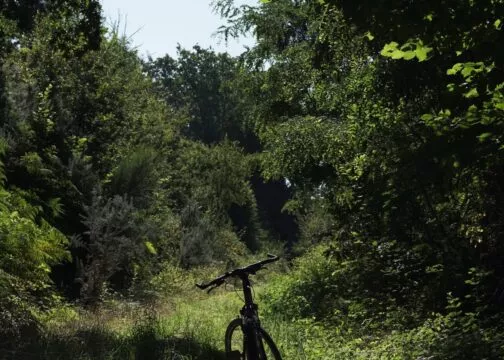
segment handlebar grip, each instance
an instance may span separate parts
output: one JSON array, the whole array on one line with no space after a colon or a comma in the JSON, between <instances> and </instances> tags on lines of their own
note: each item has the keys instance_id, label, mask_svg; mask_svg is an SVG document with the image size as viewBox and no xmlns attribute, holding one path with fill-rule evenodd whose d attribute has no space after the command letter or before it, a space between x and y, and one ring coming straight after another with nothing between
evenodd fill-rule
<instances>
[{"instance_id":1,"label":"handlebar grip","mask_svg":"<svg viewBox=\"0 0 504 360\"><path fill-rule=\"evenodd\" d=\"M221 277L215 279L210 282L205 284L203 283L197 284L199 283L194 284L200 289L203 290L211 286L215 286L217 287L221 285L224 281L225 276L221 276Z\"/></svg>"}]
</instances>

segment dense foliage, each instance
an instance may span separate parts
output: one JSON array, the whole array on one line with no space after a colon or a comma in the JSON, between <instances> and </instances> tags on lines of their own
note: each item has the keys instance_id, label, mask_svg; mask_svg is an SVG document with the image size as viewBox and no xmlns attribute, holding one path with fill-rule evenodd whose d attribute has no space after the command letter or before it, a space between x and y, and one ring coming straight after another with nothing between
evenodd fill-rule
<instances>
[{"instance_id":1,"label":"dense foliage","mask_svg":"<svg viewBox=\"0 0 504 360\"><path fill-rule=\"evenodd\" d=\"M180 290L173 280L204 266L231 267L256 252L274 248L292 261L292 272L279 276L261 296L267 304L266 313L305 333L311 345L309 358L378 358L419 359L499 358L503 356L504 252L503 240L504 184L503 139L504 111L504 2L500 0L450 0L432 1L260 0L256 6L236 6L232 0L214 0L213 7L227 22L220 30L225 39L245 33L253 34L257 44L237 58L202 48L178 49L178 56L141 59L125 38L103 26L100 4L95 0L4 1L0 9L0 348L13 348L12 338L22 339L41 331L49 310L69 300L96 309L108 295L144 301L173 296Z\"/></svg>"},{"instance_id":2,"label":"dense foliage","mask_svg":"<svg viewBox=\"0 0 504 360\"><path fill-rule=\"evenodd\" d=\"M286 1L261 1L261 6L235 8L231 1L216 1L215 6L228 20L228 26L221 29L225 36L252 30L258 42L257 47L242 55L248 83L257 84L247 95L264 149L261 159L264 176L287 180L295 194L285 208L296 215L300 224L300 238L297 251L303 251L318 243L323 243L324 256L332 261L327 264L310 254L298 265L300 277L295 276L272 291L272 308L294 318L315 318L325 324L341 325L349 331L403 331L422 325L432 312L455 317L454 302L463 314L472 314L474 329L463 329L464 321L454 327L454 332L475 334L495 325L502 308L503 252L501 234L502 153L503 87L503 53L497 46L503 39L501 22L504 11L503 1L406 2ZM477 357L467 349L486 349L484 341L448 337L463 350L428 350L436 358ZM480 355L486 358L499 358L501 350Z\"/></svg>"},{"instance_id":3,"label":"dense foliage","mask_svg":"<svg viewBox=\"0 0 504 360\"><path fill-rule=\"evenodd\" d=\"M103 29L99 3L94 1L43 2L31 4L13 2L1 7L2 44L1 63L1 141L2 169L1 248L2 336L21 335L27 325L36 323L45 310L63 300L54 291L90 306L96 306L110 289L137 297L152 295L152 279L167 266L190 267L219 261L233 263L240 257L257 250L266 239L267 230L262 223L250 180L258 165L236 142L247 136L254 137L233 115L237 107L232 92L224 89L236 68L236 61L228 56L196 48L192 51L181 51L179 60L170 59L180 71L171 90L180 92L170 98L157 73L164 71L162 60L148 64L142 61L126 40L115 31ZM209 93L223 99L212 107Z\"/></svg>"}]
</instances>

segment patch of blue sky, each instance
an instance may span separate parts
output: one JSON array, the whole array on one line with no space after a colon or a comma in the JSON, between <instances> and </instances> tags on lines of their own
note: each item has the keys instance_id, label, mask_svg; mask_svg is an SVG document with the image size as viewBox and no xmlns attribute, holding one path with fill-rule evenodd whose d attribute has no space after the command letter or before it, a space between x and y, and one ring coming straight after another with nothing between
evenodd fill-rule
<instances>
[{"instance_id":1,"label":"patch of blue sky","mask_svg":"<svg viewBox=\"0 0 504 360\"><path fill-rule=\"evenodd\" d=\"M189 49L196 45L206 48L212 47L216 51L229 53L235 57L245 51L245 46L253 46L254 42L253 37L243 37L239 39L230 39L227 44L224 40L215 35L216 31L224 22L218 14L214 14L209 0L101 0L104 15L108 28L119 22L118 29L120 33L130 37L132 45L137 49L140 56L162 57L166 54L175 57L177 53L177 45L180 44L184 48ZM256 5L258 1L256 0L235 0L236 4Z\"/></svg>"}]
</instances>

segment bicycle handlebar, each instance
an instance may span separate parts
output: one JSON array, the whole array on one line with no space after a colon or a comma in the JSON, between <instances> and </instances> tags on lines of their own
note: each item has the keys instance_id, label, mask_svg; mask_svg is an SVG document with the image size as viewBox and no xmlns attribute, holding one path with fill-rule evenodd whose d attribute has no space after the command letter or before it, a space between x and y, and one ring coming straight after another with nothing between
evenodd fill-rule
<instances>
[{"instance_id":1,"label":"bicycle handlebar","mask_svg":"<svg viewBox=\"0 0 504 360\"><path fill-rule=\"evenodd\" d=\"M226 278L231 277L240 277L244 275L254 274L258 271L262 269L266 264L274 262L280 259L277 255L267 254L269 258L247 266L229 271L209 282L205 284L201 283L195 285L202 290L203 290L211 286L215 286L208 291L210 292L215 288L223 284Z\"/></svg>"}]
</instances>

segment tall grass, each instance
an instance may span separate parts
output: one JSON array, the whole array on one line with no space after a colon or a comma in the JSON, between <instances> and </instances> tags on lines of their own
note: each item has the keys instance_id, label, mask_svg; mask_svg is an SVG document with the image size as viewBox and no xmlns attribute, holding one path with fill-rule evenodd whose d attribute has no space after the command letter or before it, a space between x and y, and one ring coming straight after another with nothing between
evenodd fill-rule
<instances>
[{"instance_id":1,"label":"tall grass","mask_svg":"<svg viewBox=\"0 0 504 360\"><path fill-rule=\"evenodd\" d=\"M0 350L0 359L80 360L103 359L139 359L166 360L225 359L224 348L224 335L228 323L237 317L243 304L240 291L236 292L229 286L220 288L209 295L196 289L193 284L204 275L205 271L171 283L169 274L164 277L171 285L170 292L151 305L121 301L108 301L97 311L91 312L68 306L63 306L48 313L44 319L45 331L37 339L28 339L20 346ZM263 289L275 290L279 282L286 281L281 275L273 281L258 276L255 289L262 325L275 341L284 359L289 360L377 359L416 359L429 358L430 354L439 354L431 359L445 359L447 352L442 349L444 343L456 335L437 331L435 327L446 328L455 320L440 315L415 329L399 332L365 332L348 328L343 331L333 324L329 327L313 319L289 319L277 308L266 308L270 294ZM480 358L493 359L495 350ZM169 297L170 293L178 295Z\"/></svg>"},{"instance_id":2,"label":"tall grass","mask_svg":"<svg viewBox=\"0 0 504 360\"><path fill-rule=\"evenodd\" d=\"M194 284L197 280L209 278L218 273L217 269L198 269L185 275L175 269L168 269L161 279L170 285L161 292L156 302L149 305L123 300L106 300L97 311L87 311L77 307L65 305L47 312L41 319L44 327L41 335L36 338L16 339L16 346L0 346L0 359L66 359L70 360L109 359L224 359L224 334L228 323L238 316L242 303L239 293L222 288L209 295L195 288Z\"/></svg>"}]
</instances>

